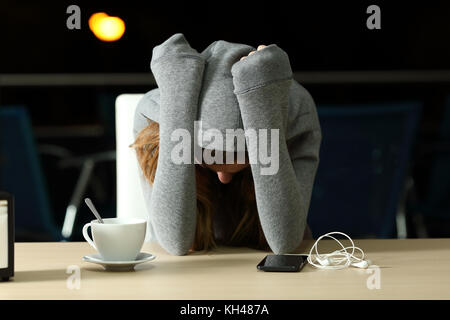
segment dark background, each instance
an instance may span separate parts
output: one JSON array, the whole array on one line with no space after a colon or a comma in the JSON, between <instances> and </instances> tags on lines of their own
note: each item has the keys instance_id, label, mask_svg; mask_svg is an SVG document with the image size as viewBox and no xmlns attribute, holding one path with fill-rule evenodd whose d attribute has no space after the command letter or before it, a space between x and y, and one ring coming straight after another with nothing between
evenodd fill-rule
<instances>
[{"instance_id":1,"label":"dark background","mask_svg":"<svg viewBox=\"0 0 450 320\"><path fill-rule=\"evenodd\" d=\"M120 4L85 1L68 1L46 2L3 0L0 5L0 21L2 45L0 67L1 73L106 72L148 72L152 48L177 32L183 32L192 46L200 51L213 41L220 39L254 45L276 43L289 53L293 70L340 70L437 69L450 68L450 50L447 40L450 35L449 21L449 2L428 1L426 6L422 2L402 1L378 2L369 1L347 2L320 1L220 2L139 2L127 1ZM90 31L87 22L91 14L100 11L119 16L126 22L126 32L120 41L112 43L99 42ZM382 12L382 30L370 30L366 28L366 8L371 4L378 4ZM66 8L73 3L81 7L82 25L81 30L67 30L66 25Z\"/></svg>"},{"instance_id":2,"label":"dark background","mask_svg":"<svg viewBox=\"0 0 450 320\"><path fill-rule=\"evenodd\" d=\"M2 0L0 4L0 75L23 74L87 74L144 73L151 77L149 65L153 48L175 33L182 32L193 47L200 51L217 39L254 45L275 43L288 52L293 70L299 74L315 71L433 71L438 72L450 70L450 1L419 3L404 1L377 2L309 1L233 2L229 1L189 2L138 2L128 1L117 4L108 2L76 1L39 2ZM31 116L36 142L40 145L57 145L69 150L75 157L114 149L114 98L121 93L142 93L152 89L152 85L57 85L4 84L0 83L0 105L25 105ZM414 151L413 170L419 197L425 197L429 166L434 154L425 152L427 147L436 141L445 98L449 93L449 79L436 77L431 81L395 82L377 83L328 81L303 83L318 104L370 102L397 99L421 99L424 103L424 110ZM41 157L55 221L60 225L75 182L79 174L79 167L61 171L55 158L42 153ZM115 163L111 161L98 166L87 192L92 194L105 216L113 216L115 212ZM122 17L126 24L126 31L122 39L112 43L100 42L88 29L88 19L92 13L101 11ZM67 30L66 25L66 7L76 3L81 9L81 30ZM381 7L381 30L366 29L367 6L375 3ZM448 236L447 227L440 221L429 223L430 236ZM76 223L80 226L92 218L83 206Z\"/></svg>"}]
</instances>

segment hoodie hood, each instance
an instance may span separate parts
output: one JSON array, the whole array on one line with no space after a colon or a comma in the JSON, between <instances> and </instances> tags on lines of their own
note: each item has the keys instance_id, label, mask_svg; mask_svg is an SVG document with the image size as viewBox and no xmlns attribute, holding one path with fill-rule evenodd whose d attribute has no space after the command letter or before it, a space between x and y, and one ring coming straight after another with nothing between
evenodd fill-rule
<instances>
[{"instance_id":1,"label":"hoodie hood","mask_svg":"<svg viewBox=\"0 0 450 320\"><path fill-rule=\"evenodd\" d=\"M204 50L201 54L206 60L202 89L199 99L199 104L197 120L201 121L203 132L207 130L212 133L211 129L220 131L225 139L226 129L244 129L239 106L238 101L234 92L233 78L231 72L232 65L239 61L241 57L248 55L249 52L256 49L248 45L228 42L221 40L213 43ZM198 135L197 143L203 147L207 144L209 149L232 151L236 151L236 140L232 149L227 149L226 145L222 146L217 143L211 142L211 138L206 131L203 135L203 142Z\"/></svg>"}]
</instances>

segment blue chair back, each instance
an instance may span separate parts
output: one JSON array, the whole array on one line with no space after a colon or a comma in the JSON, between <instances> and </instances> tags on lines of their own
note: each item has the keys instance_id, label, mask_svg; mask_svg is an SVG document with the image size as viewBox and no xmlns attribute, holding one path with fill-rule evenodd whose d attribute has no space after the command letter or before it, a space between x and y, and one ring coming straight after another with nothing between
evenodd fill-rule
<instances>
[{"instance_id":1,"label":"blue chair back","mask_svg":"<svg viewBox=\"0 0 450 320\"><path fill-rule=\"evenodd\" d=\"M320 154L320 161L311 200L308 223L312 230L314 238L331 231L342 231L355 238L390 238L396 236L396 212L403 188L406 171L421 111L421 102L411 102L345 106L335 105L327 105L317 106L323 136Z\"/></svg>"},{"instance_id":2,"label":"blue chair back","mask_svg":"<svg viewBox=\"0 0 450 320\"><path fill-rule=\"evenodd\" d=\"M31 124L27 111L25 107L18 106L16 107L0 107L0 190L4 190L13 194L15 198L15 219L16 239L23 241L30 239L34 239L46 241L55 241L60 239L58 231L52 220L51 211L45 181L43 176L38 154L35 146ZM25 240L19 238L23 236Z\"/></svg>"},{"instance_id":3,"label":"blue chair back","mask_svg":"<svg viewBox=\"0 0 450 320\"><path fill-rule=\"evenodd\" d=\"M450 94L446 100L444 105L444 109L439 130L439 143L446 146L446 150L434 152L430 168L429 177L425 198L420 207L420 211L424 213L426 216L450 220Z\"/></svg>"}]
</instances>

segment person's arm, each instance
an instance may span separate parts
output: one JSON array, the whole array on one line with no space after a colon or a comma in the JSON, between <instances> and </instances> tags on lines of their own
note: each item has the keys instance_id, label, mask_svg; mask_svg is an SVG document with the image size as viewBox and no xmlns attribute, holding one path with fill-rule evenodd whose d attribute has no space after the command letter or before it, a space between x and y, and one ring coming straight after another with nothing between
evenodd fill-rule
<instances>
[{"instance_id":1,"label":"person's arm","mask_svg":"<svg viewBox=\"0 0 450 320\"><path fill-rule=\"evenodd\" d=\"M305 89L301 88L301 98L299 102L301 106L301 111L293 122L293 126L292 130L295 134L287 140L289 152L294 169L303 199L305 208L309 208L315 178L319 163L320 143L321 145L322 135L319 121L315 104L313 99ZM307 227L305 231L304 239L312 239L312 231ZM295 83L299 88L299 85Z\"/></svg>"},{"instance_id":2,"label":"person's arm","mask_svg":"<svg viewBox=\"0 0 450 320\"><path fill-rule=\"evenodd\" d=\"M188 43L182 34L175 34L163 43L153 49L151 68L160 91L160 107L159 119L160 141L158 162L150 202L151 217L156 237L161 246L170 253L174 255L185 255L191 247L195 236L196 222L196 196L195 165L192 160L189 164L175 164L171 158L172 149L181 141L171 141L171 133L177 129L185 129L190 133L191 153L189 158L193 160L194 130L194 123L197 114L198 98L200 93L205 61Z\"/></svg>"},{"instance_id":3,"label":"person's arm","mask_svg":"<svg viewBox=\"0 0 450 320\"><path fill-rule=\"evenodd\" d=\"M286 140L287 112L290 88L292 83L292 72L287 54L275 45L270 45L258 51L233 65L232 70L233 80L245 130L252 128L256 130L261 129L279 129L279 136L277 141L279 146L279 168L276 173L267 175L261 173L261 169L267 167L258 162L250 164L254 181L258 212L263 230L269 245L273 252L277 254L294 252L299 246L303 238L306 223L312 180L302 178L314 176L317 165L316 155L311 156L298 149L306 145L321 143L314 135L306 132L298 138L297 154L291 159ZM249 156L257 159L258 150L249 147ZM297 170L306 170L310 172L301 173L297 178ZM268 141L269 151L270 145L276 141Z\"/></svg>"}]
</instances>

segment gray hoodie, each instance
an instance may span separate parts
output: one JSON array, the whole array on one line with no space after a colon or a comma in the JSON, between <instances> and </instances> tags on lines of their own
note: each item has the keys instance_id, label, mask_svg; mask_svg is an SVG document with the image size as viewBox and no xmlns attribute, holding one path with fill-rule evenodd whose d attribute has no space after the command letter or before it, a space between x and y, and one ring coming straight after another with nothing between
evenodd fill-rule
<instances>
[{"instance_id":1,"label":"gray hoodie","mask_svg":"<svg viewBox=\"0 0 450 320\"><path fill-rule=\"evenodd\" d=\"M278 170L273 174L262 174L267 165L258 160L258 147L247 140L245 148L250 158L250 164L255 187L258 214L265 237L272 251L277 254L293 252L300 244L303 238L314 179L318 167L321 132L314 101L308 92L292 78L292 72L287 54L276 45L270 45L240 61L241 57L256 49L251 46L223 41L215 41L201 53L193 49L182 34L178 33L153 49L151 68L158 87L146 93L139 103L135 114L134 131L135 136L152 121L158 122L160 127L160 149L153 189L141 173L141 182L149 214L149 221L157 240L164 249L175 255L185 255L193 243L196 225L196 191L194 162L177 164L172 161L171 152L180 143L171 139L172 132L178 128L190 133L190 143L209 149L228 151L237 151L237 138L232 145L217 139L213 141L205 133L209 129L216 129L225 135L225 129L240 129L244 137L244 131L267 129L269 138L277 138L269 133L272 128L278 130L278 140L268 140L268 151L274 141L278 143ZM203 132L194 131L194 123L201 119ZM194 146L189 156L194 159Z\"/></svg>"}]
</instances>

